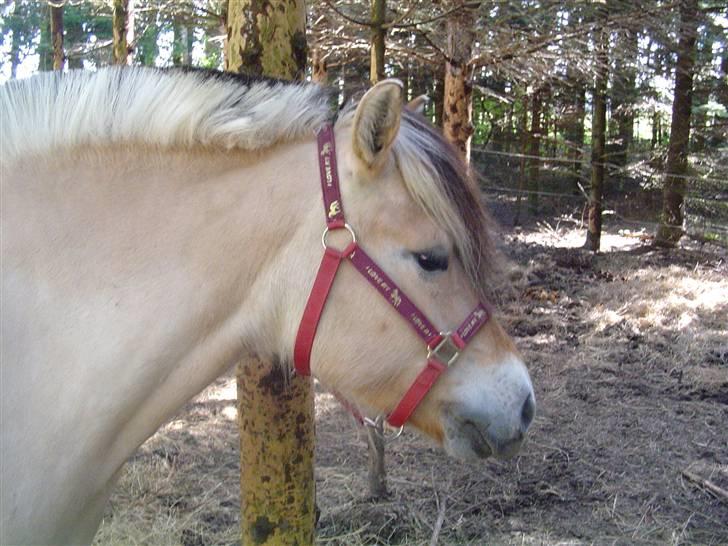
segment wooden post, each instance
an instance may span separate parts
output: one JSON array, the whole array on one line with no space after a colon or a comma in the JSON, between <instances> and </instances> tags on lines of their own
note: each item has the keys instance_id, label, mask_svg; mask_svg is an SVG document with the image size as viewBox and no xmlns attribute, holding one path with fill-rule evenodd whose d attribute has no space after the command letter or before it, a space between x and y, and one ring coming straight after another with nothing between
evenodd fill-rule
<instances>
[{"instance_id":1,"label":"wooden post","mask_svg":"<svg viewBox=\"0 0 728 546\"><path fill-rule=\"evenodd\" d=\"M241 519L242 545L313 545L315 525L315 488L313 470L314 446L314 400L311 377L289 376L290 363L269 361L251 358L239 364L237 372L239 422L241 453ZM303 0L270 0L264 3L251 0L229 0L227 18L226 70L234 72L245 72L287 79L304 79L307 53L305 35L305 9Z\"/></svg>"},{"instance_id":2,"label":"wooden post","mask_svg":"<svg viewBox=\"0 0 728 546\"><path fill-rule=\"evenodd\" d=\"M241 458L241 528L243 545L312 545L314 540L315 519L314 454L314 401L310 378L298 377L288 380L284 364L251 358L239 364L237 379Z\"/></svg>"}]
</instances>

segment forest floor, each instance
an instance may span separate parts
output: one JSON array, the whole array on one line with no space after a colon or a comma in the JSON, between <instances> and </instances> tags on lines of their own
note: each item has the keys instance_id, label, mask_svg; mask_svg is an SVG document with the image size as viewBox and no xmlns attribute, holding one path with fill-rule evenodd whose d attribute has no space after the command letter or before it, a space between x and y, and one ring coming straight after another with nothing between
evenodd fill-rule
<instances>
[{"instance_id":1,"label":"forest floor","mask_svg":"<svg viewBox=\"0 0 728 546\"><path fill-rule=\"evenodd\" d=\"M728 544L728 499L719 493L728 490L728 267L725 249L687 242L679 251L667 252L646 246L638 230L607 221L601 254L593 255L580 249L585 231L572 217L553 218L506 234L505 250L512 261L508 279L512 289L498 303L500 318L512 335L528 364L536 392L538 413L521 453L509 462L458 463L412 432L386 445L389 497L382 500L367 499L367 451L364 436L344 410L325 392L317 393L317 502L321 511L316 543L338 545L389 544ZM239 543L238 447L234 379L229 375L215 382L145 444L129 462L114 493L95 544L199 545Z\"/></svg>"}]
</instances>

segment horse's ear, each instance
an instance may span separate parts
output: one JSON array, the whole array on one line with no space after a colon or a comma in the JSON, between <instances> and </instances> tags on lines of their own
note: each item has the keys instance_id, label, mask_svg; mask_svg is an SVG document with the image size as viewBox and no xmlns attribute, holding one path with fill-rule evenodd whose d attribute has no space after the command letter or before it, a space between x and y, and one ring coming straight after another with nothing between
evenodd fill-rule
<instances>
[{"instance_id":1,"label":"horse's ear","mask_svg":"<svg viewBox=\"0 0 728 546\"><path fill-rule=\"evenodd\" d=\"M406 106L407 109L412 112L420 115L424 115L424 111L426 106L429 101L428 96L423 94L411 100Z\"/></svg>"},{"instance_id":2,"label":"horse's ear","mask_svg":"<svg viewBox=\"0 0 728 546\"><path fill-rule=\"evenodd\" d=\"M370 169L377 169L387 156L389 149L397 134L399 128L402 110L402 95L403 85L399 80L389 79L378 83L369 90L362 98L357 107L354 118L353 149L357 157Z\"/></svg>"}]
</instances>

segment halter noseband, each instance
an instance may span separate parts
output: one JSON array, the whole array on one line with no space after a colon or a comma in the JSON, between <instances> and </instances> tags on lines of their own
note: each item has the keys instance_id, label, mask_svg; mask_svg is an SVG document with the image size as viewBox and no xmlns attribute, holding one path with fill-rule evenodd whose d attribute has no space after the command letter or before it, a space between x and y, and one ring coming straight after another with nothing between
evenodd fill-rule
<instances>
[{"instance_id":1,"label":"halter noseband","mask_svg":"<svg viewBox=\"0 0 728 546\"><path fill-rule=\"evenodd\" d=\"M479 303L454 332L440 332L403 292L376 264L357 243L354 231L345 221L339 186L333 127L328 124L318 132L319 163L326 222L326 227L322 236L324 254L300 323L294 350L294 363L296 372L302 375L310 375L310 357L318 323L339 266L344 259L348 259L363 276L408 323L425 342L427 351L426 365L403 396L397 406L385 419L391 427L401 428L444 371L455 362L460 354L477 332L490 318L490 314L484 303ZM327 245L327 235L331 230L346 229L353 240L341 251ZM353 407L344 403L361 422L374 423L368 419L363 419Z\"/></svg>"}]
</instances>

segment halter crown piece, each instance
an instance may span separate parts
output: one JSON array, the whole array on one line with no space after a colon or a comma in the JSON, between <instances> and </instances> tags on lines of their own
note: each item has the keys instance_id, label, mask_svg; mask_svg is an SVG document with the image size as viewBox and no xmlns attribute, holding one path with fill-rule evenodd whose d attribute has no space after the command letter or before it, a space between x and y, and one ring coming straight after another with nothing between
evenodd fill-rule
<instances>
[{"instance_id":1,"label":"halter crown piece","mask_svg":"<svg viewBox=\"0 0 728 546\"><path fill-rule=\"evenodd\" d=\"M317 327L336 274L343 260L349 260L362 275L410 325L426 344L426 365L403 396L397 406L385 419L391 427L400 428L404 425L443 372L454 363L467 344L490 318L490 313L484 303L479 303L454 332L442 332L435 328L431 322L365 252L357 243L354 230L346 222L339 187L333 127L328 123L317 134L321 181L326 225L322 238L324 254L300 323L294 350L294 363L296 372L305 376L310 375L310 358ZM327 235L331 230L344 229L348 231L352 240L341 252L327 245ZM358 411L345 403L359 421L371 424L375 421L362 418Z\"/></svg>"}]
</instances>

